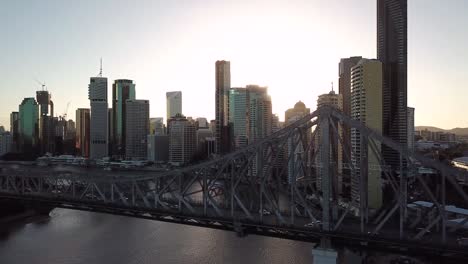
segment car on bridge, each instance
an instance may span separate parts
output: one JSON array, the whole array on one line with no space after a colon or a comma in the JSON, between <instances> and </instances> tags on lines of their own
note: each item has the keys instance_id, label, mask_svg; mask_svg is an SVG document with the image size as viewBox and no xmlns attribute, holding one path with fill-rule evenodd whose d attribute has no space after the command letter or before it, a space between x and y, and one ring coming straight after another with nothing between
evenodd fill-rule
<instances>
[{"instance_id":1,"label":"car on bridge","mask_svg":"<svg viewBox=\"0 0 468 264\"><path fill-rule=\"evenodd\" d=\"M304 225L304 227L317 227L321 225L322 224L320 220L315 220L317 221L313 221Z\"/></svg>"}]
</instances>

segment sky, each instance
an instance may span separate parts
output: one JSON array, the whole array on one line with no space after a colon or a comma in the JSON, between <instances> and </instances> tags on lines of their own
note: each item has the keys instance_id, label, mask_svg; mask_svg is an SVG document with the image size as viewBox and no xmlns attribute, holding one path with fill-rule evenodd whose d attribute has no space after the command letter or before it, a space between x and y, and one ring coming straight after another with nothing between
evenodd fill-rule
<instances>
[{"instance_id":1,"label":"sky","mask_svg":"<svg viewBox=\"0 0 468 264\"><path fill-rule=\"evenodd\" d=\"M137 99L150 99L150 117L166 117L165 92L170 91L183 91L183 115L214 119L215 91L215 60L231 61L231 87L243 87L248 84L266 85L273 101L273 112L284 121L284 112L300 100L314 111L318 95L331 91L331 82L338 90L338 65L340 58L355 56L376 58L376 0L288 0L284 1L266 0L133 0L87 0L73 1L51 0L0 0L0 124L9 130L9 113L17 110L24 97L35 97L35 91L42 88L38 82L44 82L52 94L56 115L63 115L69 102L68 117L74 119L76 108L89 107L88 90L89 78L99 74L99 60L103 58L103 76L108 77L109 99L113 80L125 78L135 80ZM431 125L443 128L468 127L467 105L468 77L468 0L408 0L408 105L416 108L416 125Z\"/></svg>"}]
</instances>

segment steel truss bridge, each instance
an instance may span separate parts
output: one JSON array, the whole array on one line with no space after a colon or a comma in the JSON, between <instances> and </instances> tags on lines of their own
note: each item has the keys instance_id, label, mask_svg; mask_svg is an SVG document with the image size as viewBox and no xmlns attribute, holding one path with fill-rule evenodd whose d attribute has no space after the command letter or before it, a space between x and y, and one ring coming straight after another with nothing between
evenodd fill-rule
<instances>
[{"instance_id":1,"label":"steel truss bridge","mask_svg":"<svg viewBox=\"0 0 468 264\"><path fill-rule=\"evenodd\" d=\"M402 146L331 107L323 107L267 137L236 151L209 161L165 172L117 172L75 167L65 168L0 164L0 198L12 199L51 206L116 214L205 227L235 231L241 236L248 234L256 234L305 241L327 241L337 245L431 255L466 258L467 247L460 244L460 237L468 234L468 215L455 215L447 210L452 203L468 209L468 196L460 184L468 177L464 172L409 151L406 146ZM378 208L370 208L369 203L368 175L378 170L381 180L383 205ZM359 135L361 149L359 163L354 157L358 154L343 140L342 127L348 127ZM346 195L336 187L350 175L358 175L358 194ZM400 158L400 166L396 168L386 164L379 149L384 146L394 151ZM416 167L434 168L439 174L429 177L416 173ZM413 203L416 193L419 200L427 201L427 206L418 208ZM348 147L351 153L344 152L343 158L338 158L340 149ZM372 157L379 162L371 164L366 157ZM344 165L341 160L350 161Z\"/></svg>"}]
</instances>

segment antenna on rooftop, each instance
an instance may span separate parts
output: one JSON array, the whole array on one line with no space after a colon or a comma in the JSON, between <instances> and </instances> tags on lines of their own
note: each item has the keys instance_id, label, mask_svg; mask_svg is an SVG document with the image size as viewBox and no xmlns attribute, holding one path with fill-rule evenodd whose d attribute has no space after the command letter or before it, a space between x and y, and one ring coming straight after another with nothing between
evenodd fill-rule
<instances>
[{"instance_id":1,"label":"antenna on rooftop","mask_svg":"<svg viewBox=\"0 0 468 264\"><path fill-rule=\"evenodd\" d=\"M102 77L102 58L100 58L100 68L99 77Z\"/></svg>"}]
</instances>

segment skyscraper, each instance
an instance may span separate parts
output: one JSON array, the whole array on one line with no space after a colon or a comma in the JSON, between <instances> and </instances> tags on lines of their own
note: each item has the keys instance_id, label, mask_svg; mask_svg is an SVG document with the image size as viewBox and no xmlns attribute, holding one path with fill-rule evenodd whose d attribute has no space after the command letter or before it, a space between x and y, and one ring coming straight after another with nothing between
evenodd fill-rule
<instances>
[{"instance_id":1,"label":"skyscraper","mask_svg":"<svg viewBox=\"0 0 468 264\"><path fill-rule=\"evenodd\" d=\"M229 126L229 90L231 87L230 62L222 60L223 61L216 61L215 68L215 82L216 90L215 107L216 107L215 111L216 129L215 134L216 142L215 148L217 154L221 154L229 152L230 143Z\"/></svg>"},{"instance_id":2,"label":"skyscraper","mask_svg":"<svg viewBox=\"0 0 468 264\"><path fill-rule=\"evenodd\" d=\"M173 117L177 114L182 114L182 92L180 91L174 91L172 92L167 92L166 95L167 116L166 120L168 120L172 117Z\"/></svg>"},{"instance_id":3,"label":"skyscraper","mask_svg":"<svg viewBox=\"0 0 468 264\"><path fill-rule=\"evenodd\" d=\"M248 136L248 143L250 144L260 139L262 139L270 135L272 130L272 102L270 97L267 92L267 87L263 87L256 85L247 85L246 88L248 94L247 97L247 104L248 118L247 122Z\"/></svg>"},{"instance_id":4,"label":"skyscraper","mask_svg":"<svg viewBox=\"0 0 468 264\"><path fill-rule=\"evenodd\" d=\"M175 165L182 165L190 162L193 157L195 153L197 144L195 123L190 121L182 115L178 114L172 118L168 122L169 148L169 162Z\"/></svg>"},{"instance_id":5,"label":"skyscraper","mask_svg":"<svg viewBox=\"0 0 468 264\"><path fill-rule=\"evenodd\" d=\"M113 89L112 94L113 98L112 105L113 112L112 117L112 125L113 129L112 136L113 147L112 154L119 157L123 157L125 155L126 137L126 101L130 99L131 100L135 100L135 85L132 80L124 79L119 79L114 82L112 89Z\"/></svg>"},{"instance_id":6,"label":"skyscraper","mask_svg":"<svg viewBox=\"0 0 468 264\"><path fill-rule=\"evenodd\" d=\"M99 159L108 156L108 123L107 82L107 78L103 77L91 77L89 87L88 85L91 111L90 122L90 159Z\"/></svg>"},{"instance_id":7,"label":"skyscraper","mask_svg":"<svg viewBox=\"0 0 468 264\"><path fill-rule=\"evenodd\" d=\"M415 108L409 107L408 106L407 118L408 122L407 126L408 136L407 143L408 141L408 150L412 152L413 150L414 152L415 142Z\"/></svg>"},{"instance_id":8,"label":"skyscraper","mask_svg":"<svg viewBox=\"0 0 468 264\"><path fill-rule=\"evenodd\" d=\"M16 152L20 150L19 145L19 112L12 112L10 115L10 132L12 135L12 149L10 149L14 152Z\"/></svg>"},{"instance_id":9,"label":"skyscraper","mask_svg":"<svg viewBox=\"0 0 468 264\"><path fill-rule=\"evenodd\" d=\"M90 109L82 108L76 109L76 146L77 154L83 157L89 157L90 147Z\"/></svg>"},{"instance_id":10,"label":"skyscraper","mask_svg":"<svg viewBox=\"0 0 468 264\"><path fill-rule=\"evenodd\" d=\"M39 118L38 122L39 128L39 135L38 133L40 148L40 153L55 153L55 124L53 116L53 103L51 99L51 94L46 90L42 90L40 91L36 91L36 99L39 106Z\"/></svg>"},{"instance_id":11,"label":"skyscraper","mask_svg":"<svg viewBox=\"0 0 468 264\"><path fill-rule=\"evenodd\" d=\"M126 100L126 140L125 155L126 159L147 159L147 137L150 133L149 128L149 109L150 105L148 100Z\"/></svg>"},{"instance_id":12,"label":"skyscraper","mask_svg":"<svg viewBox=\"0 0 468 264\"><path fill-rule=\"evenodd\" d=\"M398 142L402 145L407 145L407 0L377 0L377 57L383 64L383 134ZM384 145L382 149L385 162L393 168L399 168L400 165L398 152L392 150Z\"/></svg>"},{"instance_id":13,"label":"skyscraper","mask_svg":"<svg viewBox=\"0 0 468 264\"><path fill-rule=\"evenodd\" d=\"M247 89L243 88L231 88L229 91L229 123L232 130L232 134L233 138L232 147L236 149L240 148L247 145L247 112Z\"/></svg>"},{"instance_id":14,"label":"skyscraper","mask_svg":"<svg viewBox=\"0 0 468 264\"><path fill-rule=\"evenodd\" d=\"M34 98L25 98L19 106L19 135L21 151L24 153L33 153L37 151L38 137L39 129L38 125L39 115L39 108L37 103Z\"/></svg>"},{"instance_id":15,"label":"skyscraper","mask_svg":"<svg viewBox=\"0 0 468 264\"><path fill-rule=\"evenodd\" d=\"M272 133L272 102L270 97L267 92L267 87L261 87L257 85L246 85L247 95L247 128L247 132L248 144L251 144L268 136ZM257 154L253 163L253 167L249 172L250 176L255 176L259 174L263 168L262 167L263 161L268 153L265 152Z\"/></svg>"},{"instance_id":16,"label":"skyscraper","mask_svg":"<svg viewBox=\"0 0 468 264\"><path fill-rule=\"evenodd\" d=\"M326 181L324 181L322 185L322 173L321 166L317 166L317 189L324 192L327 190L336 199L342 192L343 187L342 170L343 166L342 151L342 145L337 139L342 137L342 129L339 122L334 122L334 127L336 127L337 131L330 131L330 148L329 153L330 161L336 164L332 167L334 171L333 176L335 176L328 181L329 185L324 187ZM330 106L339 110L343 110L343 96L340 94L336 94L333 90L328 93L320 95L317 101L317 108L325 106ZM316 135L316 146L319 146L322 141L322 135L320 127ZM322 153L323 153L319 147L317 155L317 160L320 161Z\"/></svg>"},{"instance_id":17,"label":"skyscraper","mask_svg":"<svg viewBox=\"0 0 468 264\"><path fill-rule=\"evenodd\" d=\"M351 117L363 123L368 127L381 134L383 126L382 119L383 104L382 99L383 88L382 79L382 64L379 60L362 59L358 64L351 69ZM360 131L355 128L351 128L351 135L352 149L351 162L354 168L351 178L351 196L353 200L362 202L368 205L363 208L379 209L382 204L382 190L381 171L379 157L381 150L380 142L372 141L376 144L366 144L366 140L362 140ZM367 169L361 170L363 164L367 164Z\"/></svg>"},{"instance_id":18,"label":"skyscraper","mask_svg":"<svg viewBox=\"0 0 468 264\"><path fill-rule=\"evenodd\" d=\"M42 90L40 91L36 91L36 99L38 104L40 108L40 116L46 116L50 114L52 117L53 115L53 103L51 103L51 94L46 90Z\"/></svg>"},{"instance_id":19,"label":"skyscraper","mask_svg":"<svg viewBox=\"0 0 468 264\"><path fill-rule=\"evenodd\" d=\"M342 97L343 103L343 107L342 112L347 116L351 116L351 68L355 66L362 58L361 56L354 56L356 57L344 58L341 59L339 65L339 93ZM349 164L351 155L351 128L344 123L342 127L343 131L342 136L343 141L342 148L342 152L343 163ZM350 186L350 180L351 172L348 165L343 170L343 182L345 186ZM344 193L349 199L349 191L347 187Z\"/></svg>"}]
</instances>

